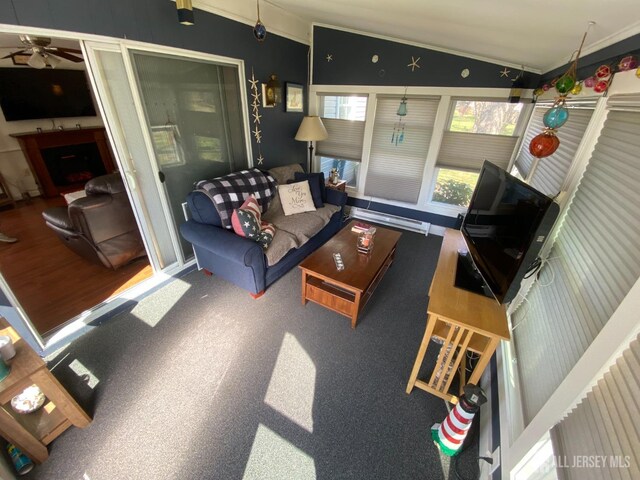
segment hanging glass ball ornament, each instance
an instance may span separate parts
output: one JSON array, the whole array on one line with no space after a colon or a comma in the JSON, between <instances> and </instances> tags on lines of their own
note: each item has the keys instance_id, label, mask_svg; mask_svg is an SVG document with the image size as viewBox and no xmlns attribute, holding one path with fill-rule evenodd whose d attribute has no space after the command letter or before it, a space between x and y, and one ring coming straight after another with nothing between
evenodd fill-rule
<instances>
[{"instance_id":1,"label":"hanging glass ball ornament","mask_svg":"<svg viewBox=\"0 0 640 480\"><path fill-rule=\"evenodd\" d=\"M578 95L581 93L582 89L582 83L577 83L570 91L570 93L573 95Z\"/></svg>"},{"instance_id":2,"label":"hanging glass ball ornament","mask_svg":"<svg viewBox=\"0 0 640 480\"><path fill-rule=\"evenodd\" d=\"M547 91L550 89L550 85L546 84L545 83L542 87L542 90L546 92Z\"/></svg>"},{"instance_id":3,"label":"hanging glass ball ornament","mask_svg":"<svg viewBox=\"0 0 640 480\"><path fill-rule=\"evenodd\" d=\"M555 83L555 87L558 93L562 95L566 95L575 85L575 79L568 75L564 75Z\"/></svg>"},{"instance_id":4,"label":"hanging glass ball ornament","mask_svg":"<svg viewBox=\"0 0 640 480\"><path fill-rule=\"evenodd\" d=\"M562 127L567 121L569 117L569 112L567 108L563 106L554 106L545 113L543 117L543 122L545 126L551 129L556 129Z\"/></svg>"},{"instance_id":5,"label":"hanging glass ball ornament","mask_svg":"<svg viewBox=\"0 0 640 480\"><path fill-rule=\"evenodd\" d=\"M596 83L596 81L595 77L591 76L591 77L586 78L583 83L584 85L585 86L589 88L593 88Z\"/></svg>"},{"instance_id":6,"label":"hanging glass ball ornament","mask_svg":"<svg viewBox=\"0 0 640 480\"><path fill-rule=\"evenodd\" d=\"M535 158L544 158L554 153L558 149L560 142L553 129L545 129L542 133L534 137L531 141L529 147L529 151Z\"/></svg>"},{"instance_id":7,"label":"hanging glass ball ornament","mask_svg":"<svg viewBox=\"0 0 640 480\"><path fill-rule=\"evenodd\" d=\"M267 34L267 30L264 24L259 20L258 20L253 29L253 32L254 36L258 42L263 42L265 39Z\"/></svg>"},{"instance_id":8,"label":"hanging glass ball ornament","mask_svg":"<svg viewBox=\"0 0 640 480\"><path fill-rule=\"evenodd\" d=\"M601 65L596 71L596 77L603 79L609 77L611 74L611 70L609 66L607 65Z\"/></svg>"},{"instance_id":9,"label":"hanging glass ball ornament","mask_svg":"<svg viewBox=\"0 0 640 480\"><path fill-rule=\"evenodd\" d=\"M544 92L545 91L541 88L537 88L533 91L533 95L535 96L539 96L543 94Z\"/></svg>"},{"instance_id":10,"label":"hanging glass ball ornament","mask_svg":"<svg viewBox=\"0 0 640 480\"><path fill-rule=\"evenodd\" d=\"M629 55L621 59L621 60L618 65L619 70L622 71L627 71L635 68L639 65L636 59L633 55Z\"/></svg>"},{"instance_id":11,"label":"hanging glass ball ornament","mask_svg":"<svg viewBox=\"0 0 640 480\"><path fill-rule=\"evenodd\" d=\"M608 89L609 83L607 80L602 80L598 82L597 82L595 86L594 87L594 91L598 93L602 93L606 91Z\"/></svg>"}]
</instances>

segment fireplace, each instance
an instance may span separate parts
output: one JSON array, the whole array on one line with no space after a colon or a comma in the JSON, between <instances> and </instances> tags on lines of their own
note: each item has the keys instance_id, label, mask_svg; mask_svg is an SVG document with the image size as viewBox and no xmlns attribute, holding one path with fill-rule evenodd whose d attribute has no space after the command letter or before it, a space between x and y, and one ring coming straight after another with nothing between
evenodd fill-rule
<instances>
[{"instance_id":1,"label":"fireplace","mask_svg":"<svg viewBox=\"0 0 640 480\"><path fill-rule=\"evenodd\" d=\"M46 197L53 197L73 191L81 190L86 182L92 178L115 171L113 159L105 134L104 128L99 127L71 130L58 130L45 132L13 134L20 144L42 193Z\"/></svg>"}]
</instances>

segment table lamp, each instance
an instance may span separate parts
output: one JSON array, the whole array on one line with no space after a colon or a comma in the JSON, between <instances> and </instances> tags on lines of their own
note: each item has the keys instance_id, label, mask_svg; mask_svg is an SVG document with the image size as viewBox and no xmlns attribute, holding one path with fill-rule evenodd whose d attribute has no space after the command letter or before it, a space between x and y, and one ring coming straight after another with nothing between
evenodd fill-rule
<instances>
[{"instance_id":1,"label":"table lamp","mask_svg":"<svg viewBox=\"0 0 640 480\"><path fill-rule=\"evenodd\" d=\"M309 155L307 172L310 172L312 163L313 153L313 142L325 140L328 138L328 133L319 116L305 116L302 121L300 126L295 136L295 140L309 142Z\"/></svg>"}]
</instances>

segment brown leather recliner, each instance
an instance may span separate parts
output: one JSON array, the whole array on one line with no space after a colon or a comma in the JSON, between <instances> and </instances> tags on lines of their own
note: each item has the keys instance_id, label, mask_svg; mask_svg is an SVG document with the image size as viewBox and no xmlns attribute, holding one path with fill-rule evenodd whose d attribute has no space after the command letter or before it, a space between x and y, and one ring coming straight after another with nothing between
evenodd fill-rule
<instances>
[{"instance_id":1,"label":"brown leather recliner","mask_svg":"<svg viewBox=\"0 0 640 480\"><path fill-rule=\"evenodd\" d=\"M146 255L144 245L120 174L116 173L93 178L84 186L87 196L76 200L64 207L52 207L42 212L46 223L72 251L91 261L115 269L135 259Z\"/></svg>"}]
</instances>

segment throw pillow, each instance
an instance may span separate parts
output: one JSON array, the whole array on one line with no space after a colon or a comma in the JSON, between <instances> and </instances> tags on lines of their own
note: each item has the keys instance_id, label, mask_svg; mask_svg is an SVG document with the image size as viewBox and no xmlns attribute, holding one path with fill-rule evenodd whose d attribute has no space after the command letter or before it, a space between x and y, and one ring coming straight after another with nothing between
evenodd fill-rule
<instances>
[{"instance_id":1,"label":"throw pillow","mask_svg":"<svg viewBox=\"0 0 640 480\"><path fill-rule=\"evenodd\" d=\"M257 240L259 234L261 229L261 218L260 207L257 201L253 196L249 196L241 206L241 207L233 211L231 219L231 223L234 231L237 235Z\"/></svg>"},{"instance_id":2,"label":"throw pillow","mask_svg":"<svg viewBox=\"0 0 640 480\"><path fill-rule=\"evenodd\" d=\"M326 195L325 178L323 172L317 173L306 173L296 172L294 175L294 181L297 182L307 180L309 181L310 188L315 207L320 208L324 207L324 203L326 200Z\"/></svg>"},{"instance_id":3,"label":"throw pillow","mask_svg":"<svg viewBox=\"0 0 640 480\"><path fill-rule=\"evenodd\" d=\"M307 212L316 210L312 198L308 181L299 182L285 185L278 185L278 190L284 213L287 216L299 213Z\"/></svg>"},{"instance_id":4,"label":"throw pillow","mask_svg":"<svg viewBox=\"0 0 640 480\"><path fill-rule=\"evenodd\" d=\"M266 250L271 243L274 237L275 233L275 226L272 224L266 222L262 222L261 230L259 235L256 241L262 245L263 249Z\"/></svg>"}]
</instances>

